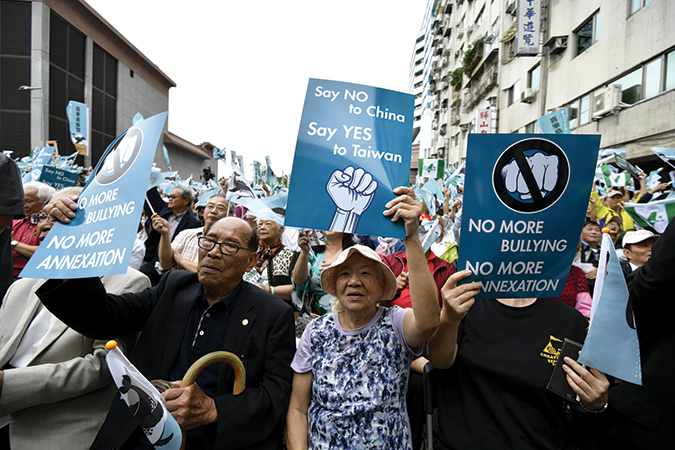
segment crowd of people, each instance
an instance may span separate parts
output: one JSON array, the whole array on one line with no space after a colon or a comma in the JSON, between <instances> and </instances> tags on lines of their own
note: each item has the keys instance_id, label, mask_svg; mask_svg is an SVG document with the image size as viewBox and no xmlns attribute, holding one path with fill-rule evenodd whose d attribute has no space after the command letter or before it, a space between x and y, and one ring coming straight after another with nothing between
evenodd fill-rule
<instances>
[{"instance_id":1,"label":"crowd of people","mask_svg":"<svg viewBox=\"0 0 675 450\"><path fill-rule=\"evenodd\" d=\"M475 300L481 283L461 283L471 272L457 267L462 199L446 187L437 205L431 208L408 186L397 187L383 214L405 225L404 240L317 230L292 230L279 221L259 216L227 200L227 187L200 202L189 187L177 185L167 195L156 187L148 190L127 274L68 280L20 278L20 272L57 220L68 223L76 217L79 187L59 191L38 182L21 185L18 170L11 160L0 154L0 220L1 293L4 298L0 312L0 412L4 443L12 448L121 449L153 448L115 389L105 364L105 340L116 339L130 360L147 379L181 380L192 363L210 352L227 349L241 359L246 369L246 388L241 395L233 395L234 374L230 366L208 366L190 387L174 387L162 393L167 408L187 435L187 449L419 449L431 446L425 439L424 372L426 366L436 396L432 444L437 449L491 448L525 449L668 448L675 437L675 397L668 387L673 366L666 353L675 337L668 324L674 291L675 225L662 233L639 227L621 206L623 201L651 202L670 188L665 182L648 191L643 178L635 197L627 189L613 188L601 196L594 188L569 276L559 298ZM630 293L629 312L641 343L643 386L626 383L567 357L557 362L563 340L585 341L603 233L614 242ZM564 399L545 388L556 363L562 366L576 400Z\"/></svg>"}]
</instances>

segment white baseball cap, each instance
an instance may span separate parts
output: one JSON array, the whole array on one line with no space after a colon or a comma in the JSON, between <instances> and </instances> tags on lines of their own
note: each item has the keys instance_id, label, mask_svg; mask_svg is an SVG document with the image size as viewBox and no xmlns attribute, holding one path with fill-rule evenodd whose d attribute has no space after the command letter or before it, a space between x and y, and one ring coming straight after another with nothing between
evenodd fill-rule
<instances>
[{"instance_id":1,"label":"white baseball cap","mask_svg":"<svg viewBox=\"0 0 675 450\"><path fill-rule=\"evenodd\" d=\"M622 240L622 245L624 246L639 243L651 238L656 239L661 235L657 235L647 230L638 230L636 231L627 231Z\"/></svg>"}]
</instances>

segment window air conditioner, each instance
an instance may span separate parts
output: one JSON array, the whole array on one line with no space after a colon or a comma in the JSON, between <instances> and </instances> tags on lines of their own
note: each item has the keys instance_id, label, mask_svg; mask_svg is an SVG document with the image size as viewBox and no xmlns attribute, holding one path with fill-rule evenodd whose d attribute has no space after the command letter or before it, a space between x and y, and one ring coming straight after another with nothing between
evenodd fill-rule
<instances>
[{"instance_id":1,"label":"window air conditioner","mask_svg":"<svg viewBox=\"0 0 675 450\"><path fill-rule=\"evenodd\" d=\"M621 85L615 84L606 87L593 96L593 118L604 116L614 110L621 108Z\"/></svg>"},{"instance_id":2,"label":"window air conditioner","mask_svg":"<svg viewBox=\"0 0 675 450\"><path fill-rule=\"evenodd\" d=\"M461 123L460 128L462 131L467 131L469 127L469 124L462 124Z\"/></svg>"},{"instance_id":3,"label":"window air conditioner","mask_svg":"<svg viewBox=\"0 0 675 450\"><path fill-rule=\"evenodd\" d=\"M534 99L535 94L532 88L526 88L525 90L521 92L521 102L527 103L531 103Z\"/></svg>"}]
</instances>

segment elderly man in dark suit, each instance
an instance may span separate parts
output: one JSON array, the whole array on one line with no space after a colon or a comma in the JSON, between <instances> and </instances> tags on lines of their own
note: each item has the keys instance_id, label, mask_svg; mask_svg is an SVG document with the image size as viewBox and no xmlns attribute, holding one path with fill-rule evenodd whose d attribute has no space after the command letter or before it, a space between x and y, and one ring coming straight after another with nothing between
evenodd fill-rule
<instances>
[{"instance_id":1,"label":"elderly man in dark suit","mask_svg":"<svg viewBox=\"0 0 675 450\"><path fill-rule=\"evenodd\" d=\"M200 375L196 384L186 388L175 388L164 392L167 407L183 429L189 430L187 448L246 449L282 449L281 433L290 395L292 375L290 364L295 348L293 312L282 300L242 280L242 275L256 264L257 234L246 222L230 216L217 221L199 241L200 255L197 273L174 271L166 273L157 285L140 293L115 296L106 294L97 278L62 281L50 279L38 291L38 295L49 310L75 330L95 338L105 338L143 331L129 360L149 379L179 380L195 359L215 350L227 350L242 358L247 371L247 387L238 397L231 394L235 375L228 365L210 366ZM127 407L119 400L114 404L92 448L141 448L147 444ZM72 202L68 207L77 209Z\"/></svg>"},{"instance_id":2,"label":"elderly man in dark suit","mask_svg":"<svg viewBox=\"0 0 675 450\"><path fill-rule=\"evenodd\" d=\"M143 263L139 270L148 276L154 285L159 281L160 274L156 266L159 266L158 250L161 235L152 227L152 218L156 215L167 220L170 228L170 236L172 241L182 230L202 227L202 225L198 218L192 215L190 210L194 197L194 192L189 188L182 186L175 186L168 198L168 202L163 201L156 187L147 191L147 200L144 204L144 209L149 219L145 222L145 227L148 237L145 242L146 250Z\"/></svg>"}]
</instances>

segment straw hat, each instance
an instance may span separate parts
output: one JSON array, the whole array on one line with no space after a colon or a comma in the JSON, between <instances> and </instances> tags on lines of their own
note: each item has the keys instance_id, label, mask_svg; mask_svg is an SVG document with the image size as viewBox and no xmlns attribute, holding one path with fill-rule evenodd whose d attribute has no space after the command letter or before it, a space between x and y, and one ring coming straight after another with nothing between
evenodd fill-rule
<instances>
[{"instance_id":1,"label":"straw hat","mask_svg":"<svg viewBox=\"0 0 675 450\"><path fill-rule=\"evenodd\" d=\"M336 280L337 269L354 253L359 253L363 256L378 263L383 275L382 286L383 284L382 300L388 300L395 297L397 290L397 283L396 278L391 270L387 265L383 263L379 255L369 247L358 244L344 250L334 262L321 273L321 286L324 291L336 297L337 297Z\"/></svg>"}]
</instances>

